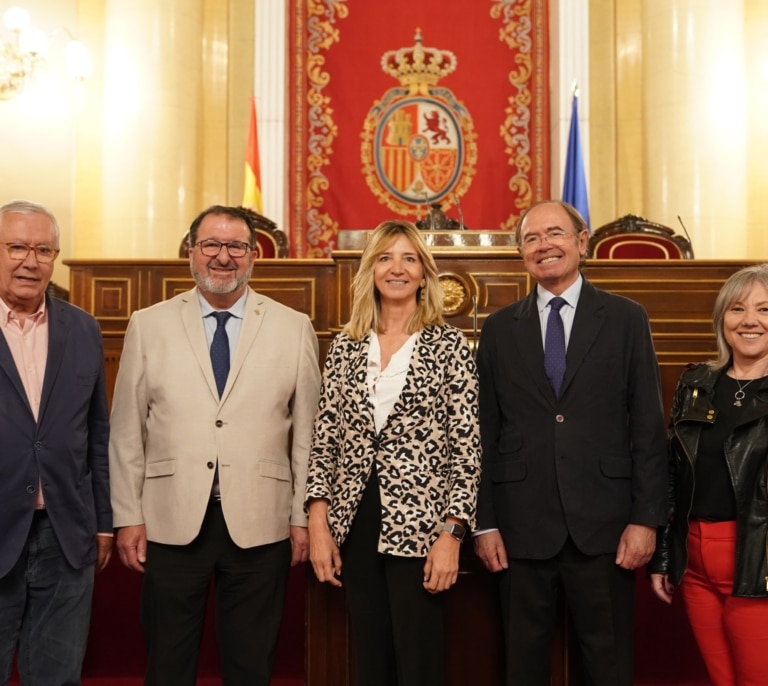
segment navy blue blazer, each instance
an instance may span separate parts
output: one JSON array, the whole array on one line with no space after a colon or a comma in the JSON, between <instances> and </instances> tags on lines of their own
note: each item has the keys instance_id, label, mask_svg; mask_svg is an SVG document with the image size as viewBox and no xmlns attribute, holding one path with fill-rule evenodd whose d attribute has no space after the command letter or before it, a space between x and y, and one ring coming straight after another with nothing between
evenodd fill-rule
<instances>
[{"instance_id":1,"label":"navy blue blazer","mask_svg":"<svg viewBox=\"0 0 768 686\"><path fill-rule=\"evenodd\" d=\"M478 509L478 529L499 528L510 557L545 560L558 552L569 534L582 552L591 555L615 553L623 529L630 523L657 526L666 522L666 444L658 365L646 313L638 303L593 287L585 278L576 310L567 351L567 365L560 396L556 398L545 375L541 329L535 289L525 298L490 315L482 328L478 352L480 388L480 417L483 463Z\"/></svg>"},{"instance_id":2,"label":"navy blue blazer","mask_svg":"<svg viewBox=\"0 0 768 686\"><path fill-rule=\"evenodd\" d=\"M75 568L81 568L96 561L96 532L112 532L108 476L108 442L109 428L101 331L95 319L74 305L46 296L49 329L48 353L38 418L36 422L5 337L0 336L0 489L0 579L7 574L20 557L31 527L38 485L41 479L49 518L67 561Z\"/></svg>"}]
</instances>

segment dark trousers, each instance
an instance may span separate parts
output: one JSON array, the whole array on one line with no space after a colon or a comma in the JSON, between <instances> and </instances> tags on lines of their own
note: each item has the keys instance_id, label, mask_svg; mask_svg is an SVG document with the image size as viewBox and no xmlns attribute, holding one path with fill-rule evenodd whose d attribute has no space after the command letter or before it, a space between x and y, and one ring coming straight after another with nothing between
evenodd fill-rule
<instances>
[{"instance_id":1,"label":"dark trousers","mask_svg":"<svg viewBox=\"0 0 768 686\"><path fill-rule=\"evenodd\" d=\"M80 684L81 667L85 652L89 628L94 572L93 563L81 569L73 569L64 556L45 510L36 512L26 544L17 563L0 581L0 683L5 685L9 681L14 650L18 649L17 665L22 685L75 686Z\"/></svg>"},{"instance_id":2,"label":"dark trousers","mask_svg":"<svg viewBox=\"0 0 768 686\"><path fill-rule=\"evenodd\" d=\"M210 582L215 579L215 613L217 642L221 659L222 683L226 686L269 686L271 672L283 609L291 553L289 540L247 549L238 548L229 536L220 503L212 500L197 538L190 545L180 546L149 543L142 589L142 621L148 653L148 664L145 682L148 686L194 686Z\"/></svg>"},{"instance_id":3,"label":"dark trousers","mask_svg":"<svg viewBox=\"0 0 768 686\"><path fill-rule=\"evenodd\" d=\"M350 621L356 686L445 686L443 642L443 594L431 595L423 587L425 559L383 555L376 551L381 527L381 507L377 479L374 472L370 479L348 537L342 549L343 575Z\"/></svg>"},{"instance_id":4,"label":"dark trousers","mask_svg":"<svg viewBox=\"0 0 768 686\"><path fill-rule=\"evenodd\" d=\"M557 609L560 595L564 595L584 659L585 683L589 686L631 686L633 666L633 636L635 572L622 569L615 564L615 554L591 556L581 553L569 538L559 553L553 558L542 560L510 559L508 569L503 572L500 584L505 634L506 686L550 686L553 635L558 617Z\"/></svg>"}]
</instances>

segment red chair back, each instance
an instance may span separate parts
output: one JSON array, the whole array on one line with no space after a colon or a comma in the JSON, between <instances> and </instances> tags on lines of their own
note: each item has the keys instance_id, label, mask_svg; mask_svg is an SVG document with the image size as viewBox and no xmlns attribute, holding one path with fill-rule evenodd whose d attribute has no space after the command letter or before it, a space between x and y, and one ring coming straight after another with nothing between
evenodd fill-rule
<instances>
[{"instance_id":1,"label":"red chair back","mask_svg":"<svg viewBox=\"0 0 768 686\"><path fill-rule=\"evenodd\" d=\"M588 254L591 258L604 259L693 259L693 253L690 242L687 238L677 235L670 228L634 215L627 215L595 230L589 239Z\"/></svg>"}]
</instances>

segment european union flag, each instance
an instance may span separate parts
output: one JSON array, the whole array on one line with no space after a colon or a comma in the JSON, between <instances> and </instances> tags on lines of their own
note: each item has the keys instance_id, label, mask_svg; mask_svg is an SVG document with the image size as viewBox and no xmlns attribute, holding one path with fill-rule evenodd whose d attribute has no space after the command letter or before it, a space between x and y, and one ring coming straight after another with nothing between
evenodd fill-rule
<instances>
[{"instance_id":1,"label":"european union flag","mask_svg":"<svg viewBox=\"0 0 768 686\"><path fill-rule=\"evenodd\" d=\"M589 207L579 126L578 113L578 97L574 94L572 104L572 113L569 134L563 186L562 199L575 207L583 217L589 229L590 226Z\"/></svg>"}]
</instances>

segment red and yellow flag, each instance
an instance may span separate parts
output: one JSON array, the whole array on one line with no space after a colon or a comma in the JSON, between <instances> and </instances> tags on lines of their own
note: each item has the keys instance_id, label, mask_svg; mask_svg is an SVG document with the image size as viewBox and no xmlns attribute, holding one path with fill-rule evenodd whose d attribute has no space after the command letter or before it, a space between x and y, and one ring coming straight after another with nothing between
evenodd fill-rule
<instances>
[{"instance_id":1,"label":"red and yellow flag","mask_svg":"<svg viewBox=\"0 0 768 686\"><path fill-rule=\"evenodd\" d=\"M243 200L242 205L261 214L263 210L262 194L261 189L260 166L257 125L255 97L251 97L250 122L245 161L245 178Z\"/></svg>"}]
</instances>

